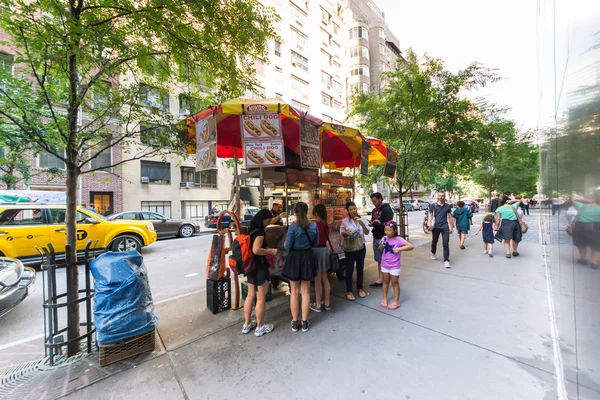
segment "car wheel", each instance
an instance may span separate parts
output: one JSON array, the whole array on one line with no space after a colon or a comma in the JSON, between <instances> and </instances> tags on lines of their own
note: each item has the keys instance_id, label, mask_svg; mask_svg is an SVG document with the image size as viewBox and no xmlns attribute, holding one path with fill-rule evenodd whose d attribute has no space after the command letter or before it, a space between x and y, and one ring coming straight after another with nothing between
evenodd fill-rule
<instances>
[{"instance_id":1,"label":"car wheel","mask_svg":"<svg viewBox=\"0 0 600 400\"><path fill-rule=\"evenodd\" d=\"M184 238L188 238L192 236L195 232L195 230L193 226L189 225L185 225L181 227L179 231L178 236Z\"/></svg>"},{"instance_id":2,"label":"car wheel","mask_svg":"<svg viewBox=\"0 0 600 400\"><path fill-rule=\"evenodd\" d=\"M141 253L142 246L141 241L137 238L133 236L129 235L125 235L116 238L111 246L111 250L117 252L121 252L134 250Z\"/></svg>"}]
</instances>

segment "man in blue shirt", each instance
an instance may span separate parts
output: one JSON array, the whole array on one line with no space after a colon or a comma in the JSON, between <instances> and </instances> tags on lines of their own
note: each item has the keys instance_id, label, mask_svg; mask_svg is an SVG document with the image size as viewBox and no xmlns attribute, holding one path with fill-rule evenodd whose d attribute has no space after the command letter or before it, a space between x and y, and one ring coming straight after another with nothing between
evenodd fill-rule
<instances>
[{"instance_id":1,"label":"man in blue shirt","mask_svg":"<svg viewBox=\"0 0 600 400\"><path fill-rule=\"evenodd\" d=\"M432 232L433 236L431 244L431 260L437 260L436 254L437 244L441 233L443 242L443 248L444 264L445 268L451 268L449 257L450 252L449 247L449 239L454 229L454 220L452 217L451 205L446 202L446 196L444 191L439 191L437 197L438 201L429 206L428 223L428 229Z\"/></svg>"}]
</instances>

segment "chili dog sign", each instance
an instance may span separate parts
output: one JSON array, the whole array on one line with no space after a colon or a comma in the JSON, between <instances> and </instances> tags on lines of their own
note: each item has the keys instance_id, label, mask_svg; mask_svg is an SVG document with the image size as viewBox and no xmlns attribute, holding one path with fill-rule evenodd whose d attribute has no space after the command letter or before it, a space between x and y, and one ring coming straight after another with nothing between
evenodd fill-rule
<instances>
[{"instance_id":1,"label":"chili dog sign","mask_svg":"<svg viewBox=\"0 0 600 400\"><path fill-rule=\"evenodd\" d=\"M270 140L282 137L280 115L277 113L266 113L262 114L246 114L241 116L241 122L244 140L249 140L253 141L258 140Z\"/></svg>"},{"instance_id":2,"label":"chili dog sign","mask_svg":"<svg viewBox=\"0 0 600 400\"><path fill-rule=\"evenodd\" d=\"M266 167L285 166L284 149L283 141L272 141L270 142L244 142L244 153L245 165L247 168Z\"/></svg>"}]
</instances>

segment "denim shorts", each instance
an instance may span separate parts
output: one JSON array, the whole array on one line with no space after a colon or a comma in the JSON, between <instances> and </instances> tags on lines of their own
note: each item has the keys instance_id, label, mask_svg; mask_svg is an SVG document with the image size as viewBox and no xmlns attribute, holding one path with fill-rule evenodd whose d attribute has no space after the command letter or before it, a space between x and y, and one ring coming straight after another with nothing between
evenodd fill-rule
<instances>
[{"instance_id":1,"label":"denim shorts","mask_svg":"<svg viewBox=\"0 0 600 400\"><path fill-rule=\"evenodd\" d=\"M374 239L373 242L373 244L374 258L376 262L381 262L382 256L382 252L380 252L379 247L380 243L382 239Z\"/></svg>"}]
</instances>

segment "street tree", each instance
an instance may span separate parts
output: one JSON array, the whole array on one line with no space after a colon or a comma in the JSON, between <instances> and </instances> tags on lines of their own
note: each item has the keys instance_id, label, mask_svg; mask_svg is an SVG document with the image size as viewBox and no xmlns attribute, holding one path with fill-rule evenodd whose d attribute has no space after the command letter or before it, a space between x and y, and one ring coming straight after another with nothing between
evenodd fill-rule
<instances>
[{"instance_id":1,"label":"street tree","mask_svg":"<svg viewBox=\"0 0 600 400\"><path fill-rule=\"evenodd\" d=\"M425 55L422 60L409 48L405 59L396 70L385 73L385 83L380 91L370 93L364 92L355 94L350 115L358 120L361 130L384 141L398 152L399 156L396 173L396 185L399 189L400 199L425 173L433 176L436 172L445 171L452 172L459 163L479 158L478 147L479 137L477 129L480 117L477 106L464 96L466 92L480 88L499 79L495 71L484 67L478 63L473 63L466 68L455 73L446 69L442 60Z\"/></svg>"},{"instance_id":2,"label":"street tree","mask_svg":"<svg viewBox=\"0 0 600 400\"><path fill-rule=\"evenodd\" d=\"M31 143L64 163L67 189L66 238L69 259L76 260L76 212L78 175L100 170L109 171L116 166L129 161L183 150L181 136L173 126L169 93L184 92L180 99L193 112L209 103L240 94L254 85L254 59L268 57L268 38L276 37L273 25L277 18L272 8L265 8L255 0L212 1L208 0L151 1L118 0L0 0L0 29L9 34L7 44L14 52L14 74L2 72L0 90L0 123L24 143ZM69 311L69 340L78 336L79 313L76 302ZM78 269L73 265L67 270L72 284L67 289L69 303L77 298ZM124 153L119 163L97 163L112 147ZM77 342L68 347L69 356L79 351Z\"/></svg>"}]
</instances>

